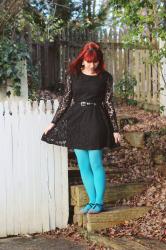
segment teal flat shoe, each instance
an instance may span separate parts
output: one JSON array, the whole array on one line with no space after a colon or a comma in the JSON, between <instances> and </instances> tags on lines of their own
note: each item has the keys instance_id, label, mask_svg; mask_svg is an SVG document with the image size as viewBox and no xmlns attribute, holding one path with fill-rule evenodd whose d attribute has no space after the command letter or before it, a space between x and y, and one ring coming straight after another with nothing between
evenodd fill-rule
<instances>
[{"instance_id":1,"label":"teal flat shoe","mask_svg":"<svg viewBox=\"0 0 166 250\"><path fill-rule=\"evenodd\" d=\"M83 214L87 213L89 210L90 209L96 204L93 203L90 203L86 204L86 206L82 208L81 207L80 213Z\"/></svg>"},{"instance_id":2,"label":"teal flat shoe","mask_svg":"<svg viewBox=\"0 0 166 250\"><path fill-rule=\"evenodd\" d=\"M88 210L88 214L91 213L99 213L104 210L104 205L103 204L95 203L93 207L92 208Z\"/></svg>"}]
</instances>

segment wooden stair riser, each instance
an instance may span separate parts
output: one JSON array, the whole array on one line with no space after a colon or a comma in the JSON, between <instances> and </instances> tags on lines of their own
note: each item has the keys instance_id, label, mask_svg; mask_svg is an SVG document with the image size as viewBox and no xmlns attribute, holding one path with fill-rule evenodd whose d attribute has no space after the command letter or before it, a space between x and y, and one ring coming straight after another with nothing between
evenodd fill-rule
<instances>
[{"instance_id":1,"label":"wooden stair riser","mask_svg":"<svg viewBox=\"0 0 166 250\"><path fill-rule=\"evenodd\" d=\"M112 185L107 185L106 188L104 196L104 203L108 203L110 204L114 203L120 199L125 198L127 199L133 196L142 192L146 188L146 184L142 183L133 183L131 184ZM88 198L87 194L83 185L79 185L75 186L71 186L71 194L70 205L79 207L83 206L89 201Z\"/></svg>"},{"instance_id":2,"label":"wooden stair riser","mask_svg":"<svg viewBox=\"0 0 166 250\"><path fill-rule=\"evenodd\" d=\"M76 214L74 214L73 217L73 223L76 224L81 227L83 226L83 215L81 214L82 215Z\"/></svg>"},{"instance_id":3,"label":"wooden stair riser","mask_svg":"<svg viewBox=\"0 0 166 250\"><path fill-rule=\"evenodd\" d=\"M125 169L120 169L118 168L117 170L117 166L113 168L111 163L107 163L107 164L108 165L104 164L105 167L106 179L109 180L114 177L120 177L123 173L124 175ZM71 179L76 179L79 181L77 182L82 184L82 181L80 171L78 167L69 167L69 169L68 173L69 179L71 182L72 183Z\"/></svg>"},{"instance_id":4,"label":"wooden stair riser","mask_svg":"<svg viewBox=\"0 0 166 250\"><path fill-rule=\"evenodd\" d=\"M118 225L125 222L131 220L136 219L145 215L151 208L152 207L141 207L123 208L121 206L121 208L114 210L106 212L102 212L98 214L87 214L87 224L85 221L84 223L85 219L83 221L84 229L86 224L87 231L89 232L102 229L108 228L113 226Z\"/></svg>"},{"instance_id":5,"label":"wooden stair riser","mask_svg":"<svg viewBox=\"0 0 166 250\"><path fill-rule=\"evenodd\" d=\"M73 218L73 222L79 226L84 228L85 229L89 232L91 232L97 230L103 229L115 226L125 222L125 221L129 221L144 216L151 208L152 207L147 207L143 206L145 207L125 207L111 208L111 210L106 211L96 214L83 214L85 215L79 214L75 214Z\"/></svg>"},{"instance_id":6,"label":"wooden stair riser","mask_svg":"<svg viewBox=\"0 0 166 250\"><path fill-rule=\"evenodd\" d=\"M101 245L107 249L118 250L150 250L154 249L149 246L147 248L144 244L140 244L142 243L139 237L139 241L138 243L135 239L133 240L127 237L121 236L123 237L117 238L110 238L107 236L102 236L97 234L89 233L87 238L92 242L97 243ZM161 244L161 241L155 249L155 250L161 250L161 248L158 248L159 244ZM162 248L163 250L166 248ZM146 240L147 242L147 239Z\"/></svg>"},{"instance_id":7,"label":"wooden stair riser","mask_svg":"<svg viewBox=\"0 0 166 250\"><path fill-rule=\"evenodd\" d=\"M129 220L135 218L136 218L145 214L151 207L144 206L140 207L132 207L124 206L122 207L115 207L110 209L112 210L105 211L95 214L87 214L87 218L88 222L94 223L99 222L97 223L104 222L110 222L114 221L116 222L120 221Z\"/></svg>"}]
</instances>

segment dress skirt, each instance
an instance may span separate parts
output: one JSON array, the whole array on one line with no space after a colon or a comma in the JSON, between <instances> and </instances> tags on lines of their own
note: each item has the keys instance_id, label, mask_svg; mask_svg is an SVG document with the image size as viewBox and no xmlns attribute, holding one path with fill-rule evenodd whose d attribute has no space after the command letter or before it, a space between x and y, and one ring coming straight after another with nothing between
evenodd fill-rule
<instances>
[{"instance_id":1,"label":"dress skirt","mask_svg":"<svg viewBox=\"0 0 166 250\"><path fill-rule=\"evenodd\" d=\"M67 109L67 110L57 122L55 126L45 134L43 134L41 140L42 140L48 143L67 147L71 149L76 149L74 148L83 149L88 149L86 150L109 148L114 148L118 146L115 142L113 134L113 127L109 118L102 105L102 104L97 105L93 105L81 106L80 103L74 103L74 104Z\"/></svg>"}]
</instances>

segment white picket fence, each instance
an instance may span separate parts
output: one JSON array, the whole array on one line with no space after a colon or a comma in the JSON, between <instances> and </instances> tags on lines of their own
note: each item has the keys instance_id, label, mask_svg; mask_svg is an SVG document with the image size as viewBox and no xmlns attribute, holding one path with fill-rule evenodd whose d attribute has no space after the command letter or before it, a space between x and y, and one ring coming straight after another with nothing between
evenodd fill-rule
<instances>
[{"instance_id":1,"label":"white picket fence","mask_svg":"<svg viewBox=\"0 0 166 250\"><path fill-rule=\"evenodd\" d=\"M63 228L67 226L69 213L68 194L68 163L67 148L46 143L41 140L41 136L44 130L53 118L51 111L51 103L47 100L47 112L45 112L45 106L42 100L38 106L37 102L33 102L32 108L30 101L19 101L18 103L0 102L0 237L11 235L25 234L39 232L43 232L55 229L56 227ZM56 111L59 102L54 102L54 110Z\"/></svg>"}]
</instances>

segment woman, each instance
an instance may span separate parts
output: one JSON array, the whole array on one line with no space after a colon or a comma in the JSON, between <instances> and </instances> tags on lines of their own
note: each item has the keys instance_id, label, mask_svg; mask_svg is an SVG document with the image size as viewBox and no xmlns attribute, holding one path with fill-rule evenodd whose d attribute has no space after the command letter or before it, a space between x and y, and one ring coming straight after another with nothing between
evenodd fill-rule
<instances>
[{"instance_id":1,"label":"woman","mask_svg":"<svg viewBox=\"0 0 166 250\"><path fill-rule=\"evenodd\" d=\"M89 42L84 45L76 59L71 62L69 66L64 95L60 101L59 106L51 122L44 132L41 139L46 142L74 149L80 171L82 180L89 198L89 203L79 211L82 213L98 213L104 210L103 204L106 183L105 172L102 161L103 147L113 148L120 143L120 137L115 110L112 100L113 94L113 79L111 74L105 70L102 52L99 45L93 42Z\"/></svg>"}]
</instances>

